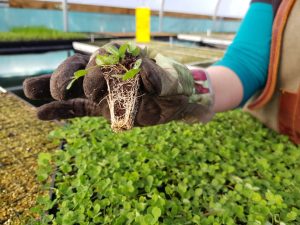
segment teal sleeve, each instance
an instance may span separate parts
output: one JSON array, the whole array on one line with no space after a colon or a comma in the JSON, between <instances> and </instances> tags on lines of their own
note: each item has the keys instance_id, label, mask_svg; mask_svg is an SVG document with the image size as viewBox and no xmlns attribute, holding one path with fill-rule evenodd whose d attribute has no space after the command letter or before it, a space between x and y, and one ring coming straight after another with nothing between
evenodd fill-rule
<instances>
[{"instance_id":1,"label":"teal sleeve","mask_svg":"<svg viewBox=\"0 0 300 225\"><path fill-rule=\"evenodd\" d=\"M267 3L252 3L245 17L235 38L222 59L214 65L224 66L234 71L240 79L243 86L243 99L241 104L243 104L257 91L263 88L266 82L267 78L270 53L270 49L272 33L273 15L272 5Z\"/></svg>"}]
</instances>

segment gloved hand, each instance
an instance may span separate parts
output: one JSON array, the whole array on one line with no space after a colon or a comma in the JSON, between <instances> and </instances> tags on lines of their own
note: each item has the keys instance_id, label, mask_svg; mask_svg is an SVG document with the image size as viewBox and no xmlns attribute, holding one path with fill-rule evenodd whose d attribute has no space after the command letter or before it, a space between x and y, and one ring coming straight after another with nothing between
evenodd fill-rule
<instances>
[{"instance_id":1,"label":"gloved hand","mask_svg":"<svg viewBox=\"0 0 300 225\"><path fill-rule=\"evenodd\" d=\"M184 66L174 61L159 54L153 59L143 56L140 75L141 77L141 83L140 87L145 94L140 97L139 101L138 110L135 119L135 126L146 126L166 123L173 120L182 120L186 122L208 122L212 117L213 94L210 87L203 87L204 83L208 81L204 71L193 71L193 74ZM96 66L95 58L97 54L107 54L104 48L101 48L90 57L84 55L76 54L65 60L56 70L52 75L46 75L38 77L26 79L23 85L25 95L31 99L53 99L57 100L39 107L37 111L38 118L42 120L64 119L76 117L89 116L103 116L109 120L110 116L109 108L106 100L107 90L106 82L100 68ZM89 69L87 75L75 81L71 88L67 91L67 87L73 77L74 73L81 69Z\"/></svg>"}]
</instances>

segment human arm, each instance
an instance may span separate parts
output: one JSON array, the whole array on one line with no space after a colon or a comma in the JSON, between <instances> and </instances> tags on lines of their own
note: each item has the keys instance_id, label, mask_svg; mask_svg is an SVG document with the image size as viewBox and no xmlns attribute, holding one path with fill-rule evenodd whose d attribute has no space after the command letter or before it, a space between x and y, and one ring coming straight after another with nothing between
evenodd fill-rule
<instances>
[{"instance_id":1,"label":"human arm","mask_svg":"<svg viewBox=\"0 0 300 225\"><path fill-rule=\"evenodd\" d=\"M273 14L271 1L254 1L251 5L233 42L225 54L224 58L214 65L206 69L206 71L211 80L215 96L214 112L221 112L233 109L243 104L257 91L263 87L266 81L269 61L270 44L272 32Z\"/></svg>"},{"instance_id":2,"label":"human arm","mask_svg":"<svg viewBox=\"0 0 300 225\"><path fill-rule=\"evenodd\" d=\"M239 78L236 73L227 67L221 66L212 66L206 69L208 74L209 74L212 85L215 95L213 110L215 113L227 111L238 107L242 100L243 96L243 87L241 82Z\"/></svg>"}]
</instances>

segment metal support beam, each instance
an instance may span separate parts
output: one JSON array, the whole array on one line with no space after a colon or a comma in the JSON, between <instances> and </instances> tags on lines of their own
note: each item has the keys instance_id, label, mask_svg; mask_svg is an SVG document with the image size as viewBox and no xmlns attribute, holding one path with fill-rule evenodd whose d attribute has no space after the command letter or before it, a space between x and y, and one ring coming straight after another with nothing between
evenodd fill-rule
<instances>
[{"instance_id":1,"label":"metal support beam","mask_svg":"<svg viewBox=\"0 0 300 225\"><path fill-rule=\"evenodd\" d=\"M218 0L214 11L213 18L212 17L213 21L212 23L212 27L211 31L213 32L216 31L216 25L218 14L218 13L221 3L222 0Z\"/></svg>"},{"instance_id":2,"label":"metal support beam","mask_svg":"<svg viewBox=\"0 0 300 225\"><path fill-rule=\"evenodd\" d=\"M68 27L68 5L67 0L62 0L63 17L64 31L67 32L68 32L69 28Z\"/></svg>"},{"instance_id":3,"label":"metal support beam","mask_svg":"<svg viewBox=\"0 0 300 225\"><path fill-rule=\"evenodd\" d=\"M165 0L161 0L161 5L159 13L159 32L162 32L163 30L163 20L164 8Z\"/></svg>"}]
</instances>

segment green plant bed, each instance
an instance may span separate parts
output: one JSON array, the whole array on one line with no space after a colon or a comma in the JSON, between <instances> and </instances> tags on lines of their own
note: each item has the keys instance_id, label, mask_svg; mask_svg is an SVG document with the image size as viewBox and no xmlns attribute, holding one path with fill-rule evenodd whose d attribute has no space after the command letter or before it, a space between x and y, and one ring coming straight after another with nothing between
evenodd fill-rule
<instances>
[{"instance_id":1,"label":"green plant bed","mask_svg":"<svg viewBox=\"0 0 300 225\"><path fill-rule=\"evenodd\" d=\"M55 198L51 200L48 196L40 197L35 211L41 215L41 220L34 224L46 224L50 219L55 224L160 224L181 225L186 224L217 225L241 225L300 224L300 149L289 142L287 138L269 130L240 110L217 115L214 120L206 125L190 125L177 123L145 128L136 128L131 131L117 134L111 132L108 123L100 118L90 118L74 119L69 125L51 133L51 137L58 143L61 139L66 139L65 151L58 151L52 156L48 153L40 155L38 177L42 182L53 172L49 163L56 164L58 169L55 185ZM43 213L51 208L55 215L47 215Z\"/></svg>"},{"instance_id":2,"label":"green plant bed","mask_svg":"<svg viewBox=\"0 0 300 225\"><path fill-rule=\"evenodd\" d=\"M81 33L65 32L44 27L15 27L17 28L13 28L8 32L0 32L0 41L5 42L25 41L44 40L61 40L76 39L80 39L87 38L87 36L86 35Z\"/></svg>"}]
</instances>

